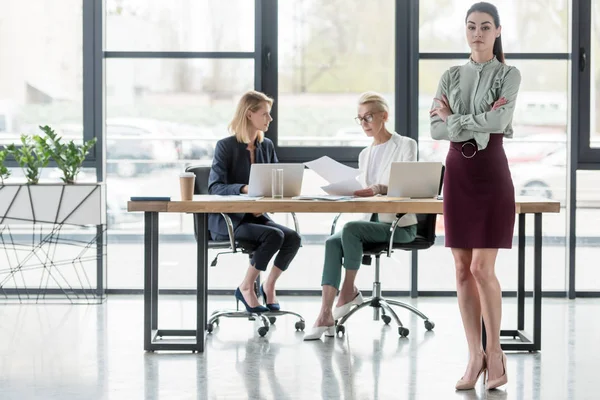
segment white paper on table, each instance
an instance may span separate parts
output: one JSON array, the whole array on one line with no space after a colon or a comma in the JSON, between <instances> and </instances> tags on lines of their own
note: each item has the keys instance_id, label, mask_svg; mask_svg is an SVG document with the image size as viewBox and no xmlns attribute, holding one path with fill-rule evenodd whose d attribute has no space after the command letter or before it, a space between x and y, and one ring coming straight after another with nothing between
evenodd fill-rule
<instances>
[{"instance_id":1,"label":"white paper on table","mask_svg":"<svg viewBox=\"0 0 600 400\"><path fill-rule=\"evenodd\" d=\"M324 156L315 160L304 163L308 168L314 171L320 176L330 183L341 183L355 178L359 175L360 171L357 169L349 167L334 160L327 156Z\"/></svg>"},{"instance_id":2,"label":"white paper on table","mask_svg":"<svg viewBox=\"0 0 600 400\"><path fill-rule=\"evenodd\" d=\"M356 178L352 178L346 180L337 182L321 187L325 192L331 195L349 196L353 195L355 191L362 189L361 185Z\"/></svg>"},{"instance_id":3,"label":"white paper on table","mask_svg":"<svg viewBox=\"0 0 600 400\"><path fill-rule=\"evenodd\" d=\"M242 195L194 195L194 200L199 201L201 200L206 201L253 201L258 200L263 198L261 197Z\"/></svg>"}]
</instances>

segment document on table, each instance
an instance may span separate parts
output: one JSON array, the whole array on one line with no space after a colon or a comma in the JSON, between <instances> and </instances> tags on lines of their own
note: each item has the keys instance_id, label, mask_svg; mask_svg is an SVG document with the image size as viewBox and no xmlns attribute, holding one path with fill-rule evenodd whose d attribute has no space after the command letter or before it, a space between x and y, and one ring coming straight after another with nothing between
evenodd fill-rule
<instances>
[{"instance_id":1,"label":"document on table","mask_svg":"<svg viewBox=\"0 0 600 400\"><path fill-rule=\"evenodd\" d=\"M352 196L334 195L301 195L299 196L292 197L292 200L316 200L335 201L350 200L354 198Z\"/></svg>"},{"instance_id":2,"label":"document on table","mask_svg":"<svg viewBox=\"0 0 600 400\"><path fill-rule=\"evenodd\" d=\"M306 166L314 171L320 176L326 180L329 184L321 188L330 195L347 196L352 195L357 190L363 189L357 178L360 173L361 172L357 169L349 167L334 160L327 156L320 157L321 158L305 163Z\"/></svg>"},{"instance_id":3,"label":"document on table","mask_svg":"<svg viewBox=\"0 0 600 400\"><path fill-rule=\"evenodd\" d=\"M253 201L261 199L262 197L251 196L243 195L195 195L194 198L195 201Z\"/></svg>"}]
</instances>

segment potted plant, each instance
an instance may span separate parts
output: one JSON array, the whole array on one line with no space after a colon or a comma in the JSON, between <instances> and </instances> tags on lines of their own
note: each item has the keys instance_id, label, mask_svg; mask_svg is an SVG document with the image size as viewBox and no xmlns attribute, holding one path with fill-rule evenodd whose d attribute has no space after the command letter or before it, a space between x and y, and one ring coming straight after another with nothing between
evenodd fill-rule
<instances>
[{"instance_id":1,"label":"potted plant","mask_svg":"<svg viewBox=\"0 0 600 400\"><path fill-rule=\"evenodd\" d=\"M7 153L13 156L16 161L23 170L25 174L28 184L37 184L41 174L41 169L48 165L51 154L40 146L37 140L25 135L21 135L21 146L17 147L13 144L6 146Z\"/></svg>"},{"instance_id":2,"label":"potted plant","mask_svg":"<svg viewBox=\"0 0 600 400\"><path fill-rule=\"evenodd\" d=\"M63 174L62 181L68 184L73 184L81 169L86 156L90 149L97 143L95 138L86 142L81 145L76 145L72 140L66 143L63 143L60 136L56 134L53 129L46 125L38 127L45 133L45 136L35 136L34 139L44 154L49 154L56 163L58 167Z\"/></svg>"},{"instance_id":3,"label":"potted plant","mask_svg":"<svg viewBox=\"0 0 600 400\"><path fill-rule=\"evenodd\" d=\"M7 151L5 149L1 149L3 150L0 150L0 185L4 185L4 180L8 178L9 177L11 173L9 169L7 168L5 164L5 160L7 155Z\"/></svg>"}]
</instances>

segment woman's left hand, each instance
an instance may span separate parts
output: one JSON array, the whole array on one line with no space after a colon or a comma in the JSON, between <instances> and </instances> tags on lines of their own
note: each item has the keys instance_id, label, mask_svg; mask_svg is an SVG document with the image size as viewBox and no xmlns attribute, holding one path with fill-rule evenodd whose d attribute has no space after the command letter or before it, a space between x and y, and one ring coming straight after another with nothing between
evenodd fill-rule
<instances>
[{"instance_id":1,"label":"woman's left hand","mask_svg":"<svg viewBox=\"0 0 600 400\"><path fill-rule=\"evenodd\" d=\"M358 190L354 192L354 195L358 197L371 197L375 195L374 190L371 188L366 188L364 189Z\"/></svg>"},{"instance_id":2,"label":"woman's left hand","mask_svg":"<svg viewBox=\"0 0 600 400\"><path fill-rule=\"evenodd\" d=\"M434 98L434 101L438 102L439 106L431 110L430 111L430 118L434 115L439 116L445 123L449 115L453 114L452 110L450 109L449 102L446 96L442 95L442 99Z\"/></svg>"}]
</instances>

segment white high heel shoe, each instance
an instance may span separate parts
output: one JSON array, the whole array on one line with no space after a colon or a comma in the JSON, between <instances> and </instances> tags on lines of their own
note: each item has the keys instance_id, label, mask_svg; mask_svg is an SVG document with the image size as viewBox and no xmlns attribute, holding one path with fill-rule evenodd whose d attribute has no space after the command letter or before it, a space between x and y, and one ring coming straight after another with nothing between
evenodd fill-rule
<instances>
[{"instance_id":1,"label":"white high heel shoe","mask_svg":"<svg viewBox=\"0 0 600 400\"><path fill-rule=\"evenodd\" d=\"M328 337L335 337L335 325L332 326L320 326L311 328L309 332L304 335L304 341L315 340L320 340L324 333Z\"/></svg>"},{"instance_id":2,"label":"white high heel shoe","mask_svg":"<svg viewBox=\"0 0 600 400\"><path fill-rule=\"evenodd\" d=\"M363 303L363 297L360 291L359 291L355 298L349 302L341 306L333 308L333 317L335 321L338 321L351 311L354 305L359 305Z\"/></svg>"}]
</instances>

